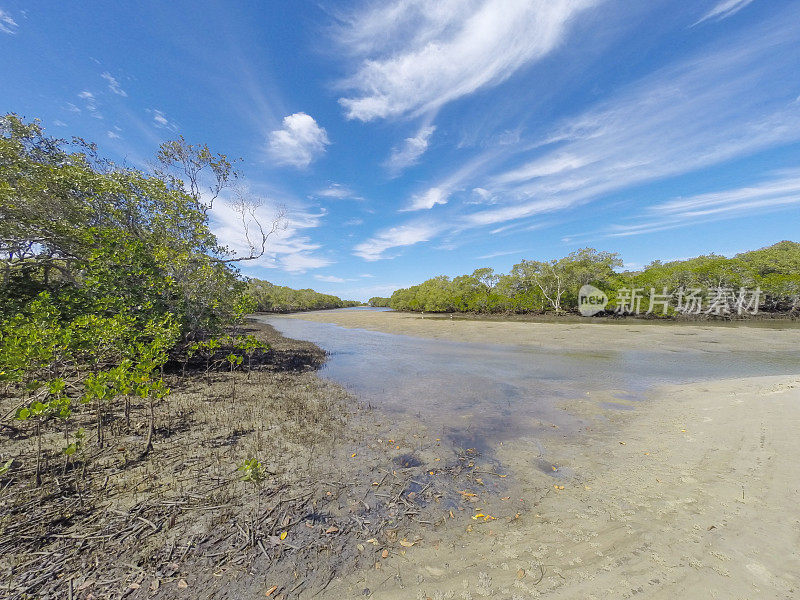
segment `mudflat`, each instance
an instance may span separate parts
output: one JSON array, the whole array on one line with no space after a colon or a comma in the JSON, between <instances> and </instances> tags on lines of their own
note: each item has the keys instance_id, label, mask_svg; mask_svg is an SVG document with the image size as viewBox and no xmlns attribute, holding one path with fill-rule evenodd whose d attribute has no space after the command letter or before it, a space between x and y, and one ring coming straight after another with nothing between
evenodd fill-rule
<instances>
[{"instance_id":1,"label":"mudflat","mask_svg":"<svg viewBox=\"0 0 800 600\"><path fill-rule=\"evenodd\" d=\"M348 597L365 589L376 598L530 598L587 599L644 597L653 599L764 598L794 599L800 591L800 518L796 509L800 483L798 427L800 423L800 377L759 377L662 388L635 412L603 411L600 397L589 397L568 407L587 416L602 414L604 425L588 425L579 440L559 439L557 433L545 439L519 439L498 449L503 463L516 477L516 489L505 497L506 511L494 512L499 518L487 521L460 516L466 514L484 515L491 500L479 485L469 491L475 501L456 514L458 525L421 532L413 548L394 548L383 569L345 580L329 597ZM531 509L517 516L513 513L522 501Z\"/></svg>"},{"instance_id":2,"label":"mudflat","mask_svg":"<svg viewBox=\"0 0 800 600\"><path fill-rule=\"evenodd\" d=\"M561 405L585 423L577 435L564 436L557 428L502 443L495 449L498 467L482 479L504 476L509 485L500 498L481 483L463 489L464 499L457 507L440 506L443 522L414 532L413 547L392 546L381 567L347 577L326 590L326 597L425 598L561 598L794 598L800 593L800 521L796 508L800 492L800 437L800 361L797 375L734 378L658 387L623 411L613 391L599 389ZM386 332L461 341L526 345L557 349L624 348L701 352L797 351L800 330L706 325L514 323L433 319L402 313L343 311L297 315L305 319Z\"/></svg>"},{"instance_id":3,"label":"mudflat","mask_svg":"<svg viewBox=\"0 0 800 600\"><path fill-rule=\"evenodd\" d=\"M599 323L573 323L452 319L411 313L363 310L340 310L292 314L292 318L329 323L349 328L357 328L396 334L435 338L461 342L490 343L582 351L600 348L609 349L684 351L794 351L800 347L800 327L795 323L786 321L779 326L767 327L761 323L725 325L710 323L689 324L683 323L638 321Z\"/></svg>"}]
</instances>

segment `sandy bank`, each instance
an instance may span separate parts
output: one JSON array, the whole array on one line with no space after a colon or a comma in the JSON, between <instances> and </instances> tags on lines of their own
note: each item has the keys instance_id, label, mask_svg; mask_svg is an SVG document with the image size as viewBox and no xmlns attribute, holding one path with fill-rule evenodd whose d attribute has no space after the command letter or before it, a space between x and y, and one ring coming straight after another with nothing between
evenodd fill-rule
<instances>
[{"instance_id":1,"label":"sandy bank","mask_svg":"<svg viewBox=\"0 0 800 600\"><path fill-rule=\"evenodd\" d=\"M800 424L800 377L729 380L661 389L635 411L612 411L602 408L602 393L564 407L591 419L579 442L562 440L556 431L550 438L518 440L498 450L503 462L515 474L517 489L504 501L509 505L523 501L533 509L517 519L462 521L459 527L430 529L413 549L395 549L383 570L347 580L335 589L332 597L351 597L367 588L375 598L631 598L794 598L800 590L800 517L797 511L800 477L798 428ZM486 494L477 486L478 499L465 509L485 512Z\"/></svg>"},{"instance_id":2,"label":"sandy bank","mask_svg":"<svg viewBox=\"0 0 800 600\"><path fill-rule=\"evenodd\" d=\"M467 342L494 343L580 351L593 350L598 348L639 350L656 349L671 351L691 350L716 352L725 351L792 351L800 347L800 328L787 321L785 328L739 325L733 326L650 323L640 321L628 323L571 323L480 321L423 317L417 314L373 311L328 311L291 315L291 318L330 323L350 328L359 328L390 333Z\"/></svg>"}]
</instances>

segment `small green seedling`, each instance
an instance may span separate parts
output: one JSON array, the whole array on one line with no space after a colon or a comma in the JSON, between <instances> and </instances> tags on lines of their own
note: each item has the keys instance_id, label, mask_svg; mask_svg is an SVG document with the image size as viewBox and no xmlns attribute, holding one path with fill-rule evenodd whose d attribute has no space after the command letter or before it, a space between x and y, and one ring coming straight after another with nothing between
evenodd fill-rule
<instances>
[{"instance_id":1,"label":"small green seedling","mask_svg":"<svg viewBox=\"0 0 800 600\"><path fill-rule=\"evenodd\" d=\"M254 458L245 460L236 470L242 472L241 480L245 482L249 482L256 486L260 485L267 477L267 473L266 469L261 462Z\"/></svg>"}]
</instances>

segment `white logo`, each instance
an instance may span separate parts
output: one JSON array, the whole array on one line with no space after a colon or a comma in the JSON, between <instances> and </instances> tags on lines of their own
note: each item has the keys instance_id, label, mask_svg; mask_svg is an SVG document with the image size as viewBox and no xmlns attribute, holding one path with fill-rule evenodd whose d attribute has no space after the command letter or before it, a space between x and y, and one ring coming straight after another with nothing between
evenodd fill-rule
<instances>
[{"instance_id":1,"label":"white logo","mask_svg":"<svg viewBox=\"0 0 800 600\"><path fill-rule=\"evenodd\" d=\"M604 310L608 302L608 297L603 291L591 285L587 284L581 287L578 298L578 307L579 311L583 316L590 317Z\"/></svg>"}]
</instances>

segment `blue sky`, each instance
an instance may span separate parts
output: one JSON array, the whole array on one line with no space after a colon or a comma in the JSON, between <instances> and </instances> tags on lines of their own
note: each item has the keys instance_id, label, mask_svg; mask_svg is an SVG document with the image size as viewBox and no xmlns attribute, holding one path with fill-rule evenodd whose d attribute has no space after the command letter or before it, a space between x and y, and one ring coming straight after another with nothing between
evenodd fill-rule
<instances>
[{"instance_id":1,"label":"blue sky","mask_svg":"<svg viewBox=\"0 0 800 600\"><path fill-rule=\"evenodd\" d=\"M96 140L105 156L145 168L161 142L179 134L242 160L246 193L263 200L258 216L268 221L278 206L286 206L289 227L271 240L267 255L242 270L247 275L358 299L381 295L439 274L458 275L486 265L503 272L523 258L548 260L584 246L620 252L630 269L657 259L683 258L713 251L728 254L800 237L800 3L786 0L386 0L382 2L24 2L0 0L0 109L42 119L50 135ZM214 228L231 248L245 248L234 213L225 200L214 207Z\"/></svg>"}]
</instances>

